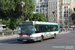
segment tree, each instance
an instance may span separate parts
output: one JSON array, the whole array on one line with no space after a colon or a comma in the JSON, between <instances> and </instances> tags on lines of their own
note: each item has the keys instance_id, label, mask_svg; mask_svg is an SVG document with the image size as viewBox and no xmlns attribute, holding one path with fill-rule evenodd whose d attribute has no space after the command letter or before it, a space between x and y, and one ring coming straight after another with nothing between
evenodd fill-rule
<instances>
[{"instance_id":1,"label":"tree","mask_svg":"<svg viewBox=\"0 0 75 50\"><path fill-rule=\"evenodd\" d=\"M10 22L8 22L9 24L9 28L13 30L16 28L16 23L17 25L18 21L22 21L21 17L22 15L22 8L20 4L21 1L25 2L25 5L23 11L24 9L24 20L28 19L29 17L30 21L33 17L33 12L35 9L34 0L0 0L0 17L4 20L9 20L10 18Z\"/></svg>"},{"instance_id":2,"label":"tree","mask_svg":"<svg viewBox=\"0 0 75 50\"><path fill-rule=\"evenodd\" d=\"M74 20L75 18L75 14L74 12L71 16L72 20Z\"/></svg>"},{"instance_id":3,"label":"tree","mask_svg":"<svg viewBox=\"0 0 75 50\"><path fill-rule=\"evenodd\" d=\"M32 20L35 21L40 21L47 22L47 19L46 19L44 14L36 13L35 15L34 13Z\"/></svg>"},{"instance_id":4,"label":"tree","mask_svg":"<svg viewBox=\"0 0 75 50\"><path fill-rule=\"evenodd\" d=\"M75 9L74 7L74 11L75 13Z\"/></svg>"},{"instance_id":5,"label":"tree","mask_svg":"<svg viewBox=\"0 0 75 50\"><path fill-rule=\"evenodd\" d=\"M3 19L2 22L2 24L5 24L7 28L9 25L10 19L7 20Z\"/></svg>"},{"instance_id":6,"label":"tree","mask_svg":"<svg viewBox=\"0 0 75 50\"><path fill-rule=\"evenodd\" d=\"M75 20L75 14L74 12L71 16L72 20ZM75 13L75 9L74 7L74 11Z\"/></svg>"}]
</instances>

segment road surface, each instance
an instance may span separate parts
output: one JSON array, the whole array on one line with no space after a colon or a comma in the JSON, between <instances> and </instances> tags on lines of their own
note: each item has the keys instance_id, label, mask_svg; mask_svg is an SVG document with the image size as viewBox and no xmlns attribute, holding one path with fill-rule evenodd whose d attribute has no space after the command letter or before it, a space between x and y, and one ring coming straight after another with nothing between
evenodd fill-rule
<instances>
[{"instance_id":1,"label":"road surface","mask_svg":"<svg viewBox=\"0 0 75 50\"><path fill-rule=\"evenodd\" d=\"M71 32L57 35L57 38L55 39L47 39L42 42L33 42L29 43L23 42L18 42L17 40L11 41L0 43L0 50L75 50L75 31L73 31Z\"/></svg>"}]
</instances>

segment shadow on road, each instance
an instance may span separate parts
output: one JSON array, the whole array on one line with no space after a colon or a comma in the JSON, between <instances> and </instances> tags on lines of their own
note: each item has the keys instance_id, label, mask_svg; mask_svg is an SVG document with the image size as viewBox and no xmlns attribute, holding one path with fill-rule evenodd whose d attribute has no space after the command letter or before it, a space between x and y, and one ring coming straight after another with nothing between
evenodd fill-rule
<instances>
[{"instance_id":1,"label":"shadow on road","mask_svg":"<svg viewBox=\"0 0 75 50\"><path fill-rule=\"evenodd\" d=\"M37 42L32 41L28 42L30 41L20 41L14 40L14 41L2 42L4 44L29 44L40 43L38 42L42 43L39 41L35 41ZM54 39L52 38L47 38L49 39L44 39L42 42L48 41ZM57 39L57 38L56 37L56 39Z\"/></svg>"}]
</instances>

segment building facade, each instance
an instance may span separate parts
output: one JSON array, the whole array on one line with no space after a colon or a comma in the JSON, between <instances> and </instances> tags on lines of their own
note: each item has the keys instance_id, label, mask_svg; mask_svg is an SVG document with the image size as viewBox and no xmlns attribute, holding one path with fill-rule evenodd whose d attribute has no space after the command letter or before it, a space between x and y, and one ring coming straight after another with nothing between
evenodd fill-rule
<instances>
[{"instance_id":1,"label":"building facade","mask_svg":"<svg viewBox=\"0 0 75 50\"><path fill-rule=\"evenodd\" d=\"M40 13L40 0L35 0L35 11L32 13Z\"/></svg>"},{"instance_id":2,"label":"building facade","mask_svg":"<svg viewBox=\"0 0 75 50\"><path fill-rule=\"evenodd\" d=\"M40 13L44 13L48 21L49 22L53 22L58 23L60 27L64 28L65 27L70 27L70 17L73 12L73 7L74 3L73 0L40 0Z\"/></svg>"},{"instance_id":3,"label":"building facade","mask_svg":"<svg viewBox=\"0 0 75 50\"><path fill-rule=\"evenodd\" d=\"M40 0L40 13L44 13L46 18L47 18L48 21L48 0Z\"/></svg>"},{"instance_id":4,"label":"building facade","mask_svg":"<svg viewBox=\"0 0 75 50\"><path fill-rule=\"evenodd\" d=\"M74 3L74 7L75 9L75 5Z\"/></svg>"}]
</instances>

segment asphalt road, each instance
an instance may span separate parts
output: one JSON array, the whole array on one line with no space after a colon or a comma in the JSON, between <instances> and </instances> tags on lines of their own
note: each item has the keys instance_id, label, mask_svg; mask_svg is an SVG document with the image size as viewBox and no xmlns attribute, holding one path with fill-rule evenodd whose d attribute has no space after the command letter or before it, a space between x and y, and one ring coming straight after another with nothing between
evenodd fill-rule
<instances>
[{"instance_id":1,"label":"asphalt road","mask_svg":"<svg viewBox=\"0 0 75 50\"><path fill-rule=\"evenodd\" d=\"M0 50L75 50L75 31L73 31L71 32L57 35L57 38L55 39L49 39L45 40L42 42L33 42L29 43L23 42L18 42L17 40L13 41L11 41L0 43Z\"/></svg>"}]
</instances>

